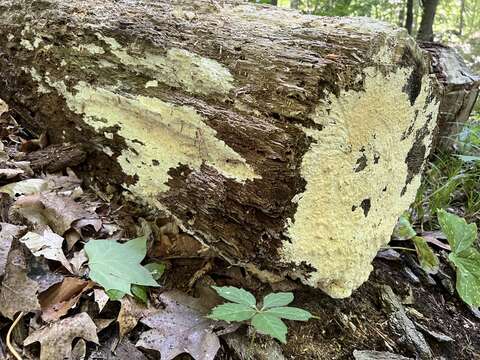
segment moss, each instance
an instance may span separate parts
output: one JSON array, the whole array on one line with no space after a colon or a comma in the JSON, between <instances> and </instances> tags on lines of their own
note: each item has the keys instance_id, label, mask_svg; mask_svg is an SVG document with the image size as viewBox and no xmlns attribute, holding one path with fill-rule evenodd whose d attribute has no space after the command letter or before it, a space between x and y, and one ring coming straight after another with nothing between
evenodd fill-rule
<instances>
[{"instance_id":1,"label":"moss","mask_svg":"<svg viewBox=\"0 0 480 360\"><path fill-rule=\"evenodd\" d=\"M435 103L428 105L428 79L424 79L424 85L413 107L408 95L401 90L411 75L411 70L401 69L387 76L373 68L366 69L365 92L343 92L338 98L330 97L331 105L319 105L313 120L323 126L322 130L304 128L305 133L314 140L310 149L303 158L301 172L307 183L306 190L298 200L298 207L293 223L287 228L292 241L284 244L283 259L300 265L305 262L317 270L308 277L302 277L306 284L320 287L333 297L346 297L367 279L372 269L370 264L380 247L388 243L393 228L399 216L414 201L416 191L421 181L417 172L402 195L409 173L407 157L418 140L416 134L423 128L428 129L428 137L419 139L423 146L429 147L435 122L430 119L436 116L437 107ZM408 137L402 138L411 125L417 111L419 115ZM365 166L359 171L357 159L365 157ZM423 164L425 154L418 160Z\"/></svg>"}]
</instances>

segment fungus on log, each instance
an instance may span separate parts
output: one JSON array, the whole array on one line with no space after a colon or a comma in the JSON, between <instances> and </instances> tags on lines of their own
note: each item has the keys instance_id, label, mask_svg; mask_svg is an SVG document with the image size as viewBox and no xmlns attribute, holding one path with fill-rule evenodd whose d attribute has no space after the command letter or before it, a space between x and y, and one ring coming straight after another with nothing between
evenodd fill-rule
<instances>
[{"instance_id":1,"label":"fungus on log","mask_svg":"<svg viewBox=\"0 0 480 360\"><path fill-rule=\"evenodd\" d=\"M437 119L436 89L422 52L404 30L366 18L330 18L302 15L295 11L237 1L105 0L28 0L22 1L4 0L0 6L0 95L24 120L24 125L34 131L47 130L52 143L86 143L92 151L88 157L92 174L101 182L120 183L138 197L173 214L183 228L227 259L271 280L288 274L335 297L347 297L368 278L376 251L388 242L397 218L414 199Z\"/></svg>"},{"instance_id":2,"label":"fungus on log","mask_svg":"<svg viewBox=\"0 0 480 360\"><path fill-rule=\"evenodd\" d=\"M453 150L458 135L469 118L478 97L480 85L480 76L474 74L468 67L463 60L453 48L438 43L422 42L419 45L431 55L433 72L441 85L441 98L438 117L438 133L434 137L434 143L433 147L443 150Z\"/></svg>"}]
</instances>

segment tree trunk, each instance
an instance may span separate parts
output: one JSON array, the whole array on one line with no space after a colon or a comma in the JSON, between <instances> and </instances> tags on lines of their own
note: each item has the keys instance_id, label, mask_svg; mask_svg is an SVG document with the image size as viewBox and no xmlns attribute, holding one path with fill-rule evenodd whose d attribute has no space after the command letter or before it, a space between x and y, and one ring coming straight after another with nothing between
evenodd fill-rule
<instances>
[{"instance_id":1,"label":"tree trunk","mask_svg":"<svg viewBox=\"0 0 480 360\"><path fill-rule=\"evenodd\" d=\"M464 25L465 5L465 0L461 0L460 16L459 29L459 33L460 37L463 33Z\"/></svg>"},{"instance_id":2,"label":"tree trunk","mask_svg":"<svg viewBox=\"0 0 480 360\"><path fill-rule=\"evenodd\" d=\"M407 0L406 19L405 24L405 28L406 28L408 33L411 35L413 30L414 12L414 0Z\"/></svg>"},{"instance_id":3,"label":"tree trunk","mask_svg":"<svg viewBox=\"0 0 480 360\"><path fill-rule=\"evenodd\" d=\"M47 129L51 143L82 142L88 150L88 177L95 176L98 182L123 184L134 196L174 216L184 229L232 263L240 264L272 281L286 275L299 278L306 284L319 287L334 297L344 297L368 278L375 253L388 242L396 220L414 199L435 126L437 99L422 52L404 30L365 18L328 18L302 15L293 10L253 5L241 1L131 0L59 0L27 1L3 0L0 10L0 97L19 113L25 126L34 131Z\"/></svg>"},{"instance_id":4,"label":"tree trunk","mask_svg":"<svg viewBox=\"0 0 480 360\"><path fill-rule=\"evenodd\" d=\"M479 93L480 83L480 76L473 74L462 59L454 49L437 43L420 43L420 46L431 54L432 58L433 71L442 87L442 93L438 118L438 131L434 139L434 147L444 151L453 151L458 135L462 130L472 111Z\"/></svg>"},{"instance_id":5,"label":"tree trunk","mask_svg":"<svg viewBox=\"0 0 480 360\"><path fill-rule=\"evenodd\" d=\"M421 41L433 41L434 38L433 29L434 20L439 0L422 0L422 4L423 8L422 17L419 30L417 35L417 39Z\"/></svg>"}]
</instances>

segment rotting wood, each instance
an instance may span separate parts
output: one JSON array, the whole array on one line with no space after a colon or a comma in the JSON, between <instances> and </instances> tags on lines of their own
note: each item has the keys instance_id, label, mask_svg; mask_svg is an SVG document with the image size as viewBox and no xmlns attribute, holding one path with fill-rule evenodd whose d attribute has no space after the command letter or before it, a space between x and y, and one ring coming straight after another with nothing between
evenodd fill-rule
<instances>
[{"instance_id":1,"label":"rotting wood","mask_svg":"<svg viewBox=\"0 0 480 360\"><path fill-rule=\"evenodd\" d=\"M473 74L464 61L454 49L443 44L427 42L420 42L420 47L429 52L432 58L432 63L433 71L442 87L442 93L438 118L438 133L434 138L434 143L433 147L448 151L453 150L458 135L469 118L478 97L480 89L480 76Z\"/></svg>"},{"instance_id":2,"label":"rotting wood","mask_svg":"<svg viewBox=\"0 0 480 360\"><path fill-rule=\"evenodd\" d=\"M93 150L87 159L90 171L102 183L122 184L135 196L173 215L184 229L233 263L239 264L267 280L275 281L286 275L302 279L305 284L319 287L334 297L346 297L368 278L376 251L388 242L396 220L414 199L430 144L438 108L433 81L422 52L403 29L365 18L330 18L302 15L296 11L235 1L214 2L204 1L27 0L22 2L3 0L0 10L0 96L22 116L24 126L39 133L48 128L48 138L55 143L81 143Z\"/></svg>"}]
</instances>

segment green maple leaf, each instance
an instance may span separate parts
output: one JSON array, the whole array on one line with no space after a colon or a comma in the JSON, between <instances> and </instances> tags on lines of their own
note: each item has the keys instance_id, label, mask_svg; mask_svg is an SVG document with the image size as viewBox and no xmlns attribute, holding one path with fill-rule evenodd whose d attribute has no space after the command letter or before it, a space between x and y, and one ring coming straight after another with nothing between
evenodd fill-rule
<instances>
[{"instance_id":1,"label":"green maple leaf","mask_svg":"<svg viewBox=\"0 0 480 360\"><path fill-rule=\"evenodd\" d=\"M139 237L123 244L110 240L91 240L85 246L85 251L89 260L88 265L90 269L89 277L94 281L104 287L106 291L115 290L127 294L132 295L131 288L132 284L150 286L159 286L152 276L151 272L140 264L146 254L146 237Z\"/></svg>"}]
</instances>

